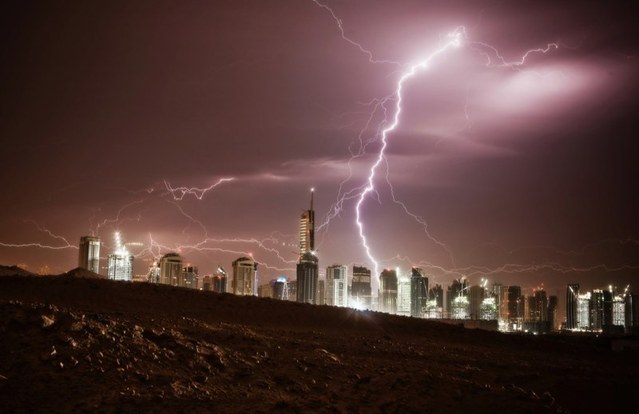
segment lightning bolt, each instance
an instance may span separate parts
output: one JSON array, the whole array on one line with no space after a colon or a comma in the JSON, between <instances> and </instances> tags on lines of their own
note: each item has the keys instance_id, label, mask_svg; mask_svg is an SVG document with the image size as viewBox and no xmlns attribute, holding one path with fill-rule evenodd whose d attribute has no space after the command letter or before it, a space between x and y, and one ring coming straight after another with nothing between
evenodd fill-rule
<instances>
[{"instance_id":1,"label":"lightning bolt","mask_svg":"<svg viewBox=\"0 0 639 414\"><path fill-rule=\"evenodd\" d=\"M50 230L44 227L39 224L34 220L24 220L25 223L30 223L34 225L39 231L45 233L50 237L54 239L62 241L65 244L59 245L53 245L34 242L26 243L10 243L0 242L0 246L4 247L15 248L29 248L33 247L51 250L62 250L71 248L74 249L79 249L79 247L68 242L68 241L65 237L55 234Z\"/></svg>"},{"instance_id":2,"label":"lightning bolt","mask_svg":"<svg viewBox=\"0 0 639 414\"><path fill-rule=\"evenodd\" d=\"M367 56L370 63L383 63L401 66L399 62L388 60L383 60L375 59L372 52L370 50L366 49L359 43L353 40L347 36L343 27L343 22L334 12L330 7L324 4L317 0L312 0L317 6L327 11L331 15L337 26L341 34L341 38L345 41L358 49L362 53Z\"/></svg>"},{"instance_id":3,"label":"lightning bolt","mask_svg":"<svg viewBox=\"0 0 639 414\"><path fill-rule=\"evenodd\" d=\"M208 187L204 188L190 187L183 187L172 188L169 182L164 179L164 183L167 191L173 196L174 200L179 201L183 199L186 194L190 194L201 201L206 193L224 183L233 181L236 178L232 177L220 178L216 183L212 184Z\"/></svg>"},{"instance_id":4,"label":"lightning bolt","mask_svg":"<svg viewBox=\"0 0 639 414\"><path fill-rule=\"evenodd\" d=\"M375 271L374 281L379 277L379 263L374 256L365 231L362 216L362 209L367 199L373 194L379 195L375 186L377 171L382 162L386 162L386 181L390 189L393 202L401 207L403 211L422 226L427 237L447 252L455 269L454 255L446 245L438 240L429 232L428 225L423 218L411 212L404 203L398 200L388 176L388 163L385 156L389 135L398 127L402 110L402 94L410 79L428 69L430 65L436 58L452 49L458 48L464 43L486 58L486 67L504 67L519 71L533 54L545 54L559 47L559 43L549 43L543 48L528 49L519 60L509 61L495 47L483 42L468 42L465 29L462 25L447 36L447 41L425 58L415 64L411 65L401 73L393 93L383 98L374 100L368 103L374 105L369 117L357 138L359 146L355 152L350 146L351 157L348 162L349 176L339 184L337 200L332 206L324 222L317 230L327 228L331 220L340 214L346 201L356 199L355 208L355 221L360 239L366 255L373 264ZM365 183L344 192L344 187L353 177L352 164L355 160L364 156L366 147L377 138L381 142L381 146L373 163L370 167ZM337 25L342 38L365 55L371 63L393 63L401 67L405 66L393 61L375 59L373 53L346 35L342 21L330 7L316 0L312 0L316 5L329 13ZM378 129L371 140L363 140L363 133L370 128L375 115L382 113L382 120L378 125ZM468 90L464 110L468 129L472 125L469 109Z\"/></svg>"},{"instance_id":5,"label":"lightning bolt","mask_svg":"<svg viewBox=\"0 0 639 414\"><path fill-rule=\"evenodd\" d=\"M385 151L388 144L388 135L398 127L402 108L402 92L407 81L418 73L427 69L432 60L447 51L453 48L457 48L462 45L463 28L460 28L449 35L450 40L430 54L428 57L418 63L413 65L400 77L393 97L395 101L395 110L392 118L392 122L381 131L381 142L382 144L375 162L371 167L367 180L367 184L361 193L355 206L356 220L360 238L366 254L369 259L374 265L376 278L379 274L379 265L372 253L364 231L364 226L361 219L361 208L368 195L375 190L374 181L377 169L385 157Z\"/></svg>"}]
</instances>

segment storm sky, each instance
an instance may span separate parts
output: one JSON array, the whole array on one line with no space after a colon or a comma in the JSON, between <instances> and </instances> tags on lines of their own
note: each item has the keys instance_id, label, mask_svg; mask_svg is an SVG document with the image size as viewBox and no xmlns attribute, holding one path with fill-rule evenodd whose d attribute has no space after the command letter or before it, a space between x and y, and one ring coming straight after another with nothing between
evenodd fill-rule
<instances>
[{"instance_id":1,"label":"storm sky","mask_svg":"<svg viewBox=\"0 0 639 414\"><path fill-rule=\"evenodd\" d=\"M376 191L366 196L361 210L365 236L380 267L422 267L432 283L447 283L461 276L530 289L543 284L552 295L572 281L589 288L639 283L638 157L639 28L634 6L601 2L423 1L325 1L335 14L311 1L108 1L4 2L0 8L0 134L1 144L0 263L59 273L76 267L79 236L96 234L103 240L102 257L112 252L114 231L118 229L136 257L134 273L145 274L152 260L169 251L178 251L204 275L250 252L258 262L262 283L282 274L294 279L299 215L308 207L310 187L314 187L319 268L334 264L374 266L363 248L355 222L355 205L381 148L380 133L395 115L397 82L410 66L419 63L448 41L447 33L465 27L463 44L439 55L404 84L399 125L387 134L387 148L374 180ZM169 188L206 188L229 178L207 192L170 192Z\"/></svg>"}]
</instances>

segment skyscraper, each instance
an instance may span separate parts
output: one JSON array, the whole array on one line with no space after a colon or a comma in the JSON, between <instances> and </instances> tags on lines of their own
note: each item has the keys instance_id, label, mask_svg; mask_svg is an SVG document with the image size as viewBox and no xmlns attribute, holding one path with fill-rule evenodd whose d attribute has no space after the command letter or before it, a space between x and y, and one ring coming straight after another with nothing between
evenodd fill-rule
<instances>
[{"instance_id":1,"label":"skyscraper","mask_svg":"<svg viewBox=\"0 0 639 414\"><path fill-rule=\"evenodd\" d=\"M344 307L348 305L348 268L343 265L339 265L335 264L326 268L326 305Z\"/></svg>"},{"instance_id":2,"label":"skyscraper","mask_svg":"<svg viewBox=\"0 0 639 414\"><path fill-rule=\"evenodd\" d=\"M222 266L218 266L216 273L212 277L212 291L220 293L225 293L227 290L227 274L225 270Z\"/></svg>"},{"instance_id":3,"label":"skyscraper","mask_svg":"<svg viewBox=\"0 0 639 414\"><path fill-rule=\"evenodd\" d=\"M577 300L579 293L579 283L567 284L566 295L566 328L570 330L578 328L577 319Z\"/></svg>"},{"instance_id":4,"label":"skyscraper","mask_svg":"<svg viewBox=\"0 0 639 414\"><path fill-rule=\"evenodd\" d=\"M316 304L316 297L318 286L318 260L316 256L311 253L305 253L300 259L296 269L297 283L297 290L296 294L297 302L304 303Z\"/></svg>"},{"instance_id":5,"label":"skyscraper","mask_svg":"<svg viewBox=\"0 0 639 414\"><path fill-rule=\"evenodd\" d=\"M398 276L397 296L396 307L396 314L404 316L411 316L411 277L407 275Z\"/></svg>"},{"instance_id":6,"label":"skyscraper","mask_svg":"<svg viewBox=\"0 0 639 414\"><path fill-rule=\"evenodd\" d=\"M80 238L78 267L86 269L99 274L100 271L99 266L100 238L91 236L84 236Z\"/></svg>"},{"instance_id":7,"label":"skyscraper","mask_svg":"<svg viewBox=\"0 0 639 414\"><path fill-rule=\"evenodd\" d=\"M604 300L604 296L603 291L599 289L596 289L592 291L590 306L590 327L592 330L599 331L603 329Z\"/></svg>"},{"instance_id":8,"label":"skyscraper","mask_svg":"<svg viewBox=\"0 0 639 414\"><path fill-rule=\"evenodd\" d=\"M309 210L305 210L302 214L299 220L299 260L301 261L304 254L310 253L314 253L314 218L313 201L314 189L311 189L311 193L310 206Z\"/></svg>"},{"instance_id":9,"label":"skyscraper","mask_svg":"<svg viewBox=\"0 0 639 414\"><path fill-rule=\"evenodd\" d=\"M486 295L484 286L480 285L473 285L469 287L469 319L481 319L481 308Z\"/></svg>"},{"instance_id":10,"label":"skyscraper","mask_svg":"<svg viewBox=\"0 0 639 414\"><path fill-rule=\"evenodd\" d=\"M550 295L548 299L548 318L550 330L554 331L558 329L558 296Z\"/></svg>"},{"instance_id":11,"label":"skyscraper","mask_svg":"<svg viewBox=\"0 0 639 414\"><path fill-rule=\"evenodd\" d=\"M411 270L411 316L416 317L423 317L423 313L428 299L428 278L424 276L421 269L414 267Z\"/></svg>"},{"instance_id":12,"label":"skyscraper","mask_svg":"<svg viewBox=\"0 0 639 414\"><path fill-rule=\"evenodd\" d=\"M449 287L447 293L448 317L451 319L468 319L470 313L469 308L468 293L469 285L466 277L462 277L459 279L455 279Z\"/></svg>"},{"instance_id":13,"label":"skyscraper","mask_svg":"<svg viewBox=\"0 0 639 414\"><path fill-rule=\"evenodd\" d=\"M379 311L394 314L396 313L397 309L398 279L396 270L392 269L384 269L380 275L379 304Z\"/></svg>"},{"instance_id":14,"label":"skyscraper","mask_svg":"<svg viewBox=\"0 0 639 414\"><path fill-rule=\"evenodd\" d=\"M178 286L183 269L183 258L178 253L170 252L164 255L160 258L158 266L159 268L159 283L174 286Z\"/></svg>"},{"instance_id":15,"label":"skyscraper","mask_svg":"<svg viewBox=\"0 0 639 414\"><path fill-rule=\"evenodd\" d=\"M439 283L428 289L428 298L425 312L424 317L429 318L435 319L439 319L443 318L444 291L442 286Z\"/></svg>"},{"instance_id":16,"label":"skyscraper","mask_svg":"<svg viewBox=\"0 0 639 414\"><path fill-rule=\"evenodd\" d=\"M188 288L197 289L199 279L198 268L199 267L188 264L183 268L182 273L180 280L179 286Z\"/></svg>"},{"instance_id":17,"label":"skyscraper","mask_svg":"<svg viewBox=\"0 0 639 414\"><path fill-rule=\"evenodd\" d=\"M521 329L523 318L524 313L523 312L524 298L522 296L521 287L519 286L512 285L508 287L508 321L509 325L512 330L517 330Z\"/></svg>"},{"instance_id":18,"label":"skyscraper","mask_svg":"<svg viewBox=\"0 0 639 414\"><path fill-rule=\"evenodd\" d=\"M275 279L271 281L272 287L272 298L280 300L289 300L289 294L288 279L284 276L280 276Z\"/></svg>"},{"instance_id":19,"label":"skyscraper","mask_svg":"<svg viewBox=\"0 0 639 414\"><path fill-rule=\"evenodd\" d=\"M121 281L132 281L133 257L128 251L122 243L119 232L115 232L115 250L112 254L108 255L108 264L107 275L109 279Z\"/></svg>"},{"instance_id":20,"label":"skyscraper","mask_svg":"<svg viewBox=\"0 0 639 414\"><path fill-rule=\"evenodd\" d=\"M232 262L233 272L232 289L232 293L236 295L242 295L253 296L257 295L257 269L258 263L251 258L247 257L241 257Z\"/></svg>"},{"instance_id":21,"label":"skyscraper","mask_svg":"<svg viewBox=\"0 0 639 414\"><path fill-rule=\"evenodd\" d=\"M363 266L353 266L350 300L349 306L359 309L370 309L371 307L372 292L371 283L371 271L367 268Z\"/></svg>"},{"instance_id":22,"label":"skyscraper","mask_svg":"<svg viewBox=\"0 0 639 414\"><path fill-rule=\"evenodd\" d=\"M297 281L297 290L296 297L298 302L316 304L317 302L318 276L318 259L314 251L314 221L313 198L314 190L311 191L310 209L305 211L300 217L299 226L300 243L299 248L299 260L296 271Z\"/></svg>"}]
</instances>

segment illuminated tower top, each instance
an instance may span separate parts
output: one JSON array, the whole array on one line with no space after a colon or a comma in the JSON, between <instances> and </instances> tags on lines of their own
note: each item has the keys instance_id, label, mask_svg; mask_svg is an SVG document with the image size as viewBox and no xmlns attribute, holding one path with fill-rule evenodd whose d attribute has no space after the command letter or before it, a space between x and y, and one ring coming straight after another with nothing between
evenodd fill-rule
<instances>
[{"instance_id":1,"label":"illuminated tower top","mask_svg":"<svg viewBox=\"0 0 639 414\"><path fill-rule=\"evenodd\" d=\"M314 212L313 207L314 197L314 189L311 189L310 209L303 212L299 221L299 235L300 239L299 248L300 248L299 252L300 260L305 254L314 252Z\"/></svg>"}]
</instances>

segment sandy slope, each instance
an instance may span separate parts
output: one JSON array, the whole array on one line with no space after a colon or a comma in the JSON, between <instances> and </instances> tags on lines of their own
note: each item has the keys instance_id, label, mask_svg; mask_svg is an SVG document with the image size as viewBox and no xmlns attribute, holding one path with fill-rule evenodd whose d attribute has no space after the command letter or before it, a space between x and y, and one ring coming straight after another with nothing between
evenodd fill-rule
<instances>
[{"instance_id":1,"label":"sandy slope","mask_svg":"<svg viewBox=\"0 0 639 414\"><path fill-rule=\"evenodd\" d=\"M144 284L118 283L92 277L0 277L0 402L3 412L383 412L464 412L473 413L518 412L609 412L631 403L637 408L639 385L639 351L611 352L609 339L559 336L532 337L465 329L430 321L321 306L316 306Z\"/></svg>"}]
</instances>

